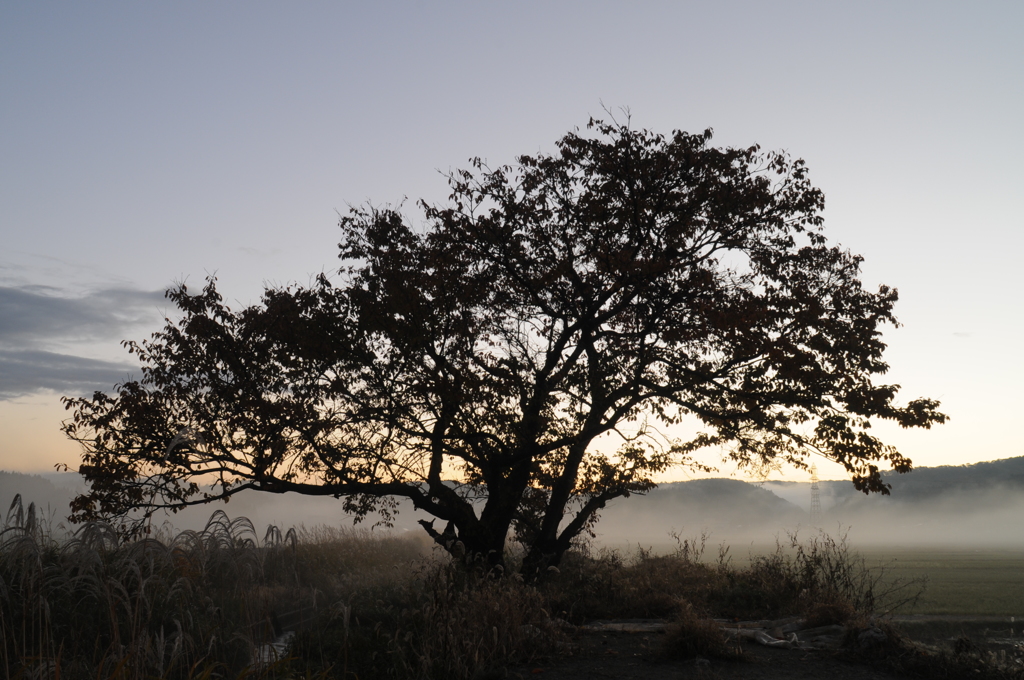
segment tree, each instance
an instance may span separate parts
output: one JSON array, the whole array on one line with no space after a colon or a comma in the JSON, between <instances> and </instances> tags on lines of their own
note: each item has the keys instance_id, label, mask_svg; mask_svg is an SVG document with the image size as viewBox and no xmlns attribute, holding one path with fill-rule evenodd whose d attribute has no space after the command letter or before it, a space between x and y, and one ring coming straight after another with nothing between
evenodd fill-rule
<instances>
[{"instance_id":1,"label":"tree","mask_svg":"<svg viewBox=\"0 0 1024 680\"><path fill-rule=\"evenodd\" d=\"M861 258L828 243L822 233L823 193L810 184L804 162L779 152L713 147L710 132L664 136L618 123L594 122L561 138L553 155L521 156L515 165L492 169L480 160L448 177L452 195L447 206L420 205L424 217L417 228L393 208L354 207L341 221L339 282L322 275L309 285L266 290L261 304L236 311L225 306L212 278L197 295L182 284L167 293L182 315L143 343L124 343L142 361L142 379L117 385L116 394L64 400L74 413L63 429L84 447L82 471L91 489L72 504L76 520L183 507L253 489L340 497L350 513L390 512L401 498L448 524L443 532L422 521L425 530L451 549L500 562L510 535L524 543L528 573L558 563L573 538L588 530L609 501L653 488L652 476L677 465L694 465L694 451L716 445L741 464L801 463L814 453L844 465L858 490L887 493L879 464L907 472L912 462L868 432L872 419L892 420L905 427L929 427L946 419L929 398L896 405L897 386L872 382L887 370L879 328L894 320L895 289L865 290L857 277ZM695 421L701 429L682 439L674 436Z\"/></svg>"}]
</instances>

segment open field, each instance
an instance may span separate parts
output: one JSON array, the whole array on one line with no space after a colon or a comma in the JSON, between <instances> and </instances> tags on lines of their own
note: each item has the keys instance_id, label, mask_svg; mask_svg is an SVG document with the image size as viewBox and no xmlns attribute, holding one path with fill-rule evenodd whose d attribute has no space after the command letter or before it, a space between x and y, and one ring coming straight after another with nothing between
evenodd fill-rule
<instances>
[{"instance_id":1,"label":"open field","mask_svg":"<svg viewBox=\"0 0 1024 680\"><path fill-rule=\"evenodd\" d=\"M883 571L888 579L899 579L906 582L919 581L925 586L915 606L900 609L900 614L1015 617L1024 621L1024 548L960 548L945 546L922 548L902 548L891 546L851 546L849 550L863 559L866 567L875 571ZM773 554L777 548L775 544L729 545L727 557L734 566L746 566L753 557ZM648 546L654 554L671 554L676 548L675 543L666 543ZM721 547L709 539L704 557L705 561L715 560ZM624 544L615 548L627 554L638 546Z\"/></svg>"},{"instance_id":2,"label":"open field","mask_svg":"<svg viewBox=\"0 0 1024 680\"><path fill-rule=\"evenodd\" d=\"M1024 620L1024 549L960 549L951 547L911 548L902 549L889 546L854 547L850 550L863 558L868 569L884 571L887 577L908 582L921 581L925 587L915 606L899 610L904 614L1014 617ZM752 554L770 554L775 546L752 549Z\"/></svg>"},{"instance_id":3,"label":"open field","mask_svg":"<svg viewBox=\"0 0 1024 680\"><path fill-rule=\"evenodd\" d=\"M898 611L904 614L1007 617L1024 618L1024 549L962 549L946 546L923 548L899 548L891 546L860 547L853 545L850 550L861 557L869 569L885 572L887 578L910 582L919 581L925 586L920 597L915 605ZM768 554L775 550L774 546L750 548L750 555ZM746 555L734 555L743 564L750 558Z\"/></svg>"},{"instance_id":4,"label":"open field","mask_svg":"<svg viewBox=\"0 0 1024 680\"><path fill-rule=\"evenodd\" d=\"M869 567L883 566L895 576L908 579L923 578L927 580L927 587L912 612L922 614L1009 616L1024 619L1024 550L996 549L959 550L950 548L907 549L871 548L859 550Z\"/></svg>"}]
</instances>

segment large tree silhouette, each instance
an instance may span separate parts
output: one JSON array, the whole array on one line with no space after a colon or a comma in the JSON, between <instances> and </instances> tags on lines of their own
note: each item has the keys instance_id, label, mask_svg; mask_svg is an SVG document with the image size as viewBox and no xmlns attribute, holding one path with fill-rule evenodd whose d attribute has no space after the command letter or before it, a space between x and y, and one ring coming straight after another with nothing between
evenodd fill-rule
<instances>
[{"instance_id":1,"label":"large tree silhouette","mask_svg":"<svg viewBox=\"0 0 1024 680\"><path fill-rule=\"evenodd\" d=\"M527 573L558 562L573 538L589 528L609 500L652 489L652 475L692 461L694 451L714 444L740 463L797 462L817 453L845 466L858 490L887 492L878 465L908 471L911 462L868 432L873 418L921 428L946 420L932 399L895 404L897 386L873 382L886 371L879 326L892 323L896 290L866 291L857 277L861 258L828 243L821 232L823 193L809 183L805 163L771 151L713 147L710 133L664 135L593 120L585 130L564 135L553 155L522 156L515 165L492 169L480 161L450 177L450 203L425 206L415 226L395 209L354 208L340 221L342 268L334 283L323 275L309 286L266 290L262 304L236 311L225 306L212 279L195 295L182 284L167 293L182 315L143 343L125 343L142 361L142 379L117 386L116 395L64 400L73 413L64 431L84 446L82 471L91 488L72 505L77 520L207 502L249 489L340 497L349 512L390 511L402 497L447 524L443 532L424 522L426 530L452 550L499 562L512 535L525 544Z\"/></svg>"}]
</instances>

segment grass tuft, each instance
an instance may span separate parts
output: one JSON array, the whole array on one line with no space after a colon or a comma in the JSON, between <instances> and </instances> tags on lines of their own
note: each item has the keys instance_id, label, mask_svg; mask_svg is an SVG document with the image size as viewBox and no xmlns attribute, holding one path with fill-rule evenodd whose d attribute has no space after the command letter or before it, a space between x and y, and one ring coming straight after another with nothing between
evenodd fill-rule
<instances>
[{"instance_id":1,"label":"grass tuft","mask_svg":"<svg viewBox=\"0 0 1024 680\"><path fill-rule=\"evenodd\" d=\"M737 659L743 656L736 642L728 640L723 632L719 623L701 614L687 602L679 610L672 623L668 628L661 648L668 658L687 659L704 658Z\"/></svg>"}]
</instances>

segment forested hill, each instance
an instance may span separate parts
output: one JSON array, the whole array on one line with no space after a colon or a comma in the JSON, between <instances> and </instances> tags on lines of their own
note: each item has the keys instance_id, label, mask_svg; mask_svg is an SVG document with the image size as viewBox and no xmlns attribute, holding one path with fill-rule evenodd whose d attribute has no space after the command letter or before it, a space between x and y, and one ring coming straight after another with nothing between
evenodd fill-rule
<instances>
[{"instance_id":1,"label":"forested hill","mask_svg":"<svg viewBox=\"0 0 1024 680\"><path fill-rule=\"evenodd\" d=\"M896 506L927 508L940 504L945 506L992 507L1024 502L1024 456L961 466L920 467L902 475L888 473L884 478L892 486L890 495L873 500L854 490L848 483L837 481L827 483L828 493L834 498L831 504L838 508L862 508L869 505L881 507Z\"/></svg>"},{"instance_id":2,"label":"forested hill","mask_svg":"<svg viewBox=\"0 0 1024 680\"><path fill-rule=\"evenodd\" d=\"M820 482L820 496L823 512L819 525L825 527L852 527L852 536L858 542L894 543L904 545L955 545L961 547L997 546L1016 549L1024 547L1024 456L962 466L920 467L904 475L890 474L884 477L892 487L890 496L866 495L856 491L848 481ZM773 482L765 485L779 495L795 500L805 508L809 508L810 484Z\"/></svg>"},{"instance_id":3,"label":"forested hill","mask_svg":"<svg viewBox=\"0 0 1024 680\"><path fill-rule=\"evenodd\" d=\"M12 472L0 471L0 518L6 518L16 495L21 494L24 509L27 510L30 503L35 503L39 517L48 519L52 516L55 521L60 522L69 511L69 503L74 494L73 487L60 485L41 475L31 475ZM71 482L71 477L67 477L63 480Z\"/></svg>"},{"instance_id":4,"label":"forested hill","mask_svg":"<svg viewBox=\"0 0 1024 680\"><path fill-rule=\"evenodd\" d=\"M913 503L945 495L987 491L994 489L1019 489L1024 494L1024 457L1011 458L960 466L919 467L906 474L884 473L883 478L892 487L890 496L885 497L887 501ZM859 499L870 498L857 491L848 480L831 480L819 482L823 500L829 499L828 505L836 505L846 502L855 502ZM799 504L806 508L810 499L809 483L774 481L764 484L765 488L785 498L800 498Z\"/></svg>"},{"instance_id":5,"label":"forested hill","mask_svg":"<svg viewBox=\"0 0 1024 680\"><path fill-rule=\"evenodd\" d=\"M1006 487L1024 489L1024 456L961 466L919 467L904 475L892 474L885 476L886 481L892 485L892 496L910 501L952 492L968 492L972 490L986 490L995 487Z\"/></svg>"}]
</instances>

